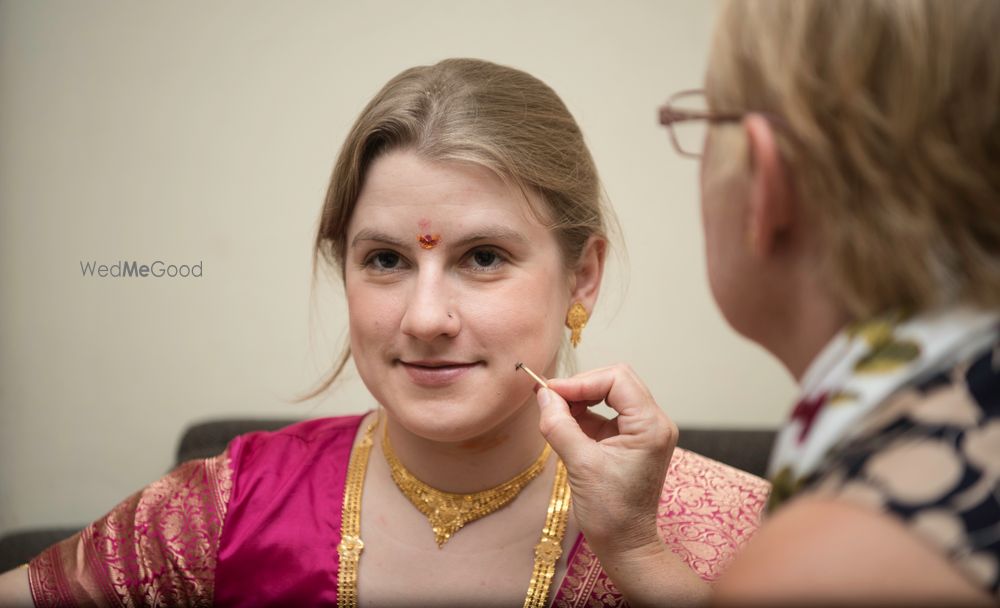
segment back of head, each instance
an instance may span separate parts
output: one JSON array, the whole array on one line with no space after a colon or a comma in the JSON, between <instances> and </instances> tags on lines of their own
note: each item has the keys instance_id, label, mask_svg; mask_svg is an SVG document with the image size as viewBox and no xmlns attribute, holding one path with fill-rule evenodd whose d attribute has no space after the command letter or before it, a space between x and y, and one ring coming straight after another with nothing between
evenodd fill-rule
<instances>
[{"instance_id":1,"label":"back of head","mask_svg":"<svg viewBox=\"0 0 1000 608\"><path fill-rule=\"evenodd\" d=\"M1000 2L992 0L870 0L857 2L821 0L750 0L727 2L717 27L706 87L711 108L721 112L759 111L779 117L779 144L799 196L812 221L818 224L826 257L824 276L846 309L859 318L891 309L916 311L957 302L993 308L1000 306Z\"/></svg>"}]
</instances>

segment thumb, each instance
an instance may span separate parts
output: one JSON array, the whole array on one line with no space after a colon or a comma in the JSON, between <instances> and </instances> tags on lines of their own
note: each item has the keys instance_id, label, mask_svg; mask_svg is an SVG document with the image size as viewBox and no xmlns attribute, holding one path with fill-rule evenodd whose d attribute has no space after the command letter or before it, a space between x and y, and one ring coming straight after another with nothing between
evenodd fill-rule
<instances>
[{"instance_id":1,"label":"thumb","mask_svg":"<svg viewBox=\"0 0 1000 608\"><path fill-rule=\"evenodd\" d=\"M540 387L536 396L540 410L540 430L546 440L563 461L571 468L581 459L586 451L594 446L595 442L584 433L576 419L571 415L567 402L557 393L550 389Z\"/></svg>"}]
</instances>

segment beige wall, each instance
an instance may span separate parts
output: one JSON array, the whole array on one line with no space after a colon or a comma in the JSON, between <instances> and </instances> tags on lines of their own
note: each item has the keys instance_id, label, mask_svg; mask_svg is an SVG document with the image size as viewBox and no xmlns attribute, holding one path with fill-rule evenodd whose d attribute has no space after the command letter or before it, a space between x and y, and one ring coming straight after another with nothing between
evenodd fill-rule
<instances>
[{"instance_id":1,"label":"beige wall","mask_svg":"<svg viewBox=\"0 0 1000 608\"><path fill-rule=\"evenodd\" d=\"M547 81L560 93L583 127L624 228L629 254L616 271L580 350L581 368L629 360L648 382L661 405L681 424L771 425L778 422L793 393L791 380L765 353L730 332L714 307L705 281L694 162L676 157L656 119L655 108L671 91L700 85L714 6L701 0L630 2L579 1L175 2L170 3L46 1L0 3L0 524L0 532L27 526L85 523L168 468L179 432L191 421L228 416L315 416L360 411L373 403L356 377L329 399L299 407L285 402L317 377L337 351L346 313L339 291L326 289L310 304L310 243L330 167L350 123L377 88L404 67L452 56L474 56L520 67ZM82 278L80 261L114 262L121 259L203 264L203 278L124 280Z\"/></svg>"}]
</instances>

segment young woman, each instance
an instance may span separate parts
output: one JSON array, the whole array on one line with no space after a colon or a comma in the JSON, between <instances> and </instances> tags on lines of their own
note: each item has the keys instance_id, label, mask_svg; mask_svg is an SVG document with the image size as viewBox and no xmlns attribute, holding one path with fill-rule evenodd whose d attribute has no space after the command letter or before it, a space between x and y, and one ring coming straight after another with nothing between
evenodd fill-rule
<instances>
[{"instance_id":1,"label":"young woman","mask_svg":"<svg viewBox=\"0 0 1000 608\"><path fill-rule=\"evenodd\" d=\"M188 463L130 498L81 533L43 552L26 569L5 575L4 585L41 606L84 604L169 605L477 605L573 606L621 600L575 523L566 472L541 435L533 379L514 367L519 362L548 377L556 374L568 327L575 343L598 297L607 246L607 220L595 167L575 121L552 89L523 72L477 60L447 60L433 66L412 68L392 79L364 109L348 136L334 169L316 242L317 258L341 272L349 307L350 349L320 391L330 384L350 355L381 410L356 416L312 420L275 432L240 436L217 458ZM762 480L678 449L659 499L659 532L687 564L673 583L680 591L715 577L730 554L753 532L768 488Z\"/></svg>"}]
</instances>

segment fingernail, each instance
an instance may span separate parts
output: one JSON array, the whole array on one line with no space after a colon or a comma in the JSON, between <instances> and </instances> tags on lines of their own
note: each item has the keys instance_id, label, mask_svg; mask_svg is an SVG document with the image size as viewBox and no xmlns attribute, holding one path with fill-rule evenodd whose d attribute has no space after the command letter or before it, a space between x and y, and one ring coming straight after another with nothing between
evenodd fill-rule
<instances>
[{"instance_id":1,"label":"fingernail","mask_svg":"<svg viewBox=\"0 0 1000 608\"><path fill-rule=\"evenodd\" d=\"M549 389L544 388L540 388L538 392L536 397L540 407L544 408L549 404L551 400L551 396L549 393Z\"/></svg>"}]
</instances>

